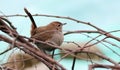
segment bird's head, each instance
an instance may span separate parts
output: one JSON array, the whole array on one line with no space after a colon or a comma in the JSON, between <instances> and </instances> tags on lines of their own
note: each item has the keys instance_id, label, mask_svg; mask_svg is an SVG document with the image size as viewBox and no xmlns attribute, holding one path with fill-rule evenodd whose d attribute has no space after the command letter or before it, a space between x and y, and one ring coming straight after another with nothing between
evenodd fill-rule
<instances>
[{"instance_id":1,"label":"bird's head","mask_svg":"<svg viewBox=\"0 0 120 70\"><path fill-rule=\"evenodd\" d=\"M48 26L50 29L54 29L62 32L62 26L66 24L67 23L63 23L56 21L51 22Z\"/></svg>"}]
</instances>

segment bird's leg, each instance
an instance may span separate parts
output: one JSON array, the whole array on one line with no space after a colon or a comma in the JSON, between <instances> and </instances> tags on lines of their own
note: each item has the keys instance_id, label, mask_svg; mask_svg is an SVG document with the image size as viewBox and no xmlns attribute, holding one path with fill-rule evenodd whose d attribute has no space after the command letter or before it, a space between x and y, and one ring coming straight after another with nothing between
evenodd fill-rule
<instances>
[{"instance_id":1,"label":"bird's leg","mask_svg":"<svg viewBox=\"0 0 120 70\"><path fill-rule=\"evenodd\" d=\"M53 49L52 54L52 58L54 58L55 49L54 51Z\"/></svg>"}]
</instances>

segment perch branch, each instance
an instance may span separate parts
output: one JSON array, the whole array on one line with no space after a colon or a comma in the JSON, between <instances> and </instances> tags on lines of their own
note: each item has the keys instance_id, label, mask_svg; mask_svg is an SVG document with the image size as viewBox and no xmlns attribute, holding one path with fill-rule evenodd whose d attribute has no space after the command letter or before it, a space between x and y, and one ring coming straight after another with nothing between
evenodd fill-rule
<instances>
[{"instance_id":1,"label":"perch branch","mask_svg":"<svg viewBox=\"0 0 120 70\"><path fill-rule=\"evenodd\" d=\"M48 66L44 61L50 62L51 64L56 64L58 67L62 69L65 70L65 68L54 60L53 59L46 55L45 54L39 51L37 51L36 48L22 37L20 37L17 32L11 29L10 29L10 27L6 25L2 20L2 19L0 19L0 25L2 25L6 27L4 29L0 28L0 30L6 33L12 37L16 38L17 37L17 42L21 42L22 44L19 43L17 43L18 45L16 46L24 51L33 56L39 60L43 61L43 63L45 63ZM9 43L12 43L12 41L9 40L9 41L5 41L8 40L8 39L5 38L5 37L1 36L0 39ZM22 48L18 46L24 46ZM28 49L30 52L28 52ZM44 61L42 59L44 59ZM49 68L51 68L51 66ZM15 42L16 43L16 42ZM16 45L16 44L15 45ZM22 44L23 44L23 45ZM24 48L23 48L24 47ZM26 50L25 49L26 49Z\"/></svg>"},{"instance_id":2,"label":"perch branch","mask_svg":"<svg viewBox=\"0 0 120 70\"><path fill-rule=\"evenodd\" d=\"M89 65L89 70L93 70L95 68L102 68L111 69L120 70L120 66L107 65L101 64L91 64L93 65Z\"/></svg>"}]
</instances>

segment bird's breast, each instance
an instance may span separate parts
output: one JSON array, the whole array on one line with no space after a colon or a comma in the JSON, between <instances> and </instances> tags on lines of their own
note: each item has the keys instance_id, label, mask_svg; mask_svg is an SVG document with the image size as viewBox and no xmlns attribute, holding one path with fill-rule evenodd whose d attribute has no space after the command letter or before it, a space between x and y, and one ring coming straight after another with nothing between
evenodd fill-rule
<instances>
[{"instance_id":1,"label":"bird's breast","mask_svg":"<svg viewBox=\"0 0 120 70\"><path fill-rule=\"evenodd\" d=\"M62 33L63 32L56 32L53 34L53 38L52 36L51 41L55 43L56 45L60 46L62 44L64 37Z\"/></svg>"}]
</instances>

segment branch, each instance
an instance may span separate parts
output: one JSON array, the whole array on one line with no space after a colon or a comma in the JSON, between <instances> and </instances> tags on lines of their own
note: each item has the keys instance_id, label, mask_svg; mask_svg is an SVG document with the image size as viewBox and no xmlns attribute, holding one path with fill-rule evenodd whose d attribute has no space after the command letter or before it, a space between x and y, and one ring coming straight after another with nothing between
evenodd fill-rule
<instances>
[{"instance_id":1,"label":"branch","mask_svg":"<svg viewBox=\"0 0 120 70\"><path fill-rule=\"evenodd\" d=\"M63 34L65 35L77 33L100 33L98 31L88 30L79 30L75 31L69 31Z\"/></svg>"},{"instance_id":2,"label":"branch","mask_svg":"<svg viewBox=\"0 0 120 70\"><path fill-rule=\"evenodd\" d=\"M7 18L0 17L1 19L7 22L10 26L11 27L16 30L16 29L9 20L5 19Z\"/></svg>"},{"instance_id":3,"label":"branch","mask_svg":"<svg viewBox=\"0 0 120 70\"><path fill-rule=\"evenodd\" d=\"M33 56L44 63L45 64L50 68L52 69L53 65L54 64L58 66L58 68L62 68L60 69L65 70L65 68L58 63L50 57L45 54L42 52L38 50L31 44L22 37L20 36L19 35L16 31L14 31L8 26L0 19L0 25L1 25L5 26L3 30L1 27L0 30L6 33L12 37L18 38L17 39L16 43L15 41L15 46L16 46L20 49L29 54ZM4 41L8 43L12 44L13 40L11 40L8 38L1 35L0 36L0 40ZM22 48L19 46L24 46ZM45 62L49 62L49 64L47 63Z\"/></svg>"},{"instance_id":4,"label":"branch","mask_svg":"<svg viewBox=\"0 0 120 70\"><path fill-rule=\"evenodd\" d=\"M75 57L74 53L80 53L82 52L87 53L91 53L96 55L110 62L116 66L119 66L119 64L113 60L101 54L96 53L88 51L86 51L83 49L90 47L99 43L103 41L107 42L105 39L110 38L114 39L120 42L120 38L113 35L109 32L107 32L96 26L88 22L81 21L70 17L59 16L49 15L39 14L35 14L31 16L39 16L50 17L59 18L66 19L74 21L78 23L81 23L92 27L96 29L97 30L83 30L73 31L69 31L64 34L65 35L76 33L97 33L101 34L100 36L104 35L105 37L103 39L92 44L87 46L88 45L84 45L84 47L79 47L79 49L72 51L74 50L60 48L60 46L56 46L49 44L48 43L36 40L33 41L36 41L42 44L48 45L55 48L62 50L66 53L64 57L63 57L64 59L67 55L71 55ZM57 66L58 68L55 69L61 68L59 69L64 70L65 70L65 68L57 62L50 57L46 55L40 51L39 51L31 44L26 40L26 38L30 40L34 40L33 39L22 36L17 33L16 30L12 29L11 30L12 26L11 27L7 26L8 25L1 20L4 20L0 18L0 30L6 33L11 37L13 38L17 38L17 41L15 41L15 45L20 49L33 56L44 63L45 64L51 69L52 69L52 68ZM0 40L4 41L8 43L12 43L14 41L10 39L1 35L0 36ZM1 14L1 17L17 17L15 16L29 17L26 15L22 15L18 14L16 15L12 15L2 16ZM96 37L94 38L88 42L86 43L88 43L98 38L99 37ZM114 46L115 44L109 42L108 43L112 45ZM21 45L22 47L22 48L20 47ZM53 65L57 64L56 65L56 66ZM109 66L108 66L109 68L111 67ZM117 31L112 31L115 32ZM74 69L74 64L73 67ZM119 29L118 31L120 31Z\"/></svg>"},{"instance_id":5,"label":"branch","mask_svg":"<svg viewBox=\"0 0 120 70\"><path fill-rule=\"evenodd\" d=\"M94 65L89 65L89 70L93 70L95 68L102 68L111 69L115 69L120 70L120 66L107 65L101 64L92 64Z\"/></svg>"},{"instance_id":6,"label":"branch","mask_svg":"<svg viewBox=\"0 0 120 70\"><path fill-rule=\"evenodd\" d=\"M120 38L108 33L109 32L107 32L96 26L88 22L81 21L70 17L59 16L51 15L39 14L35 14L31 16L39 16L50 17L59 18L66 19L74 21L78 23L82 23L83 24L88 25L96 29L97 29L98 32L110 38L112 38L118 41L120 41ZM8 16L3 15L3 16L1 14L1 17L12 17L18 16L27 17L27 15L15 14L17 15L6 15Z\"/></svg>"}]
</instances>

